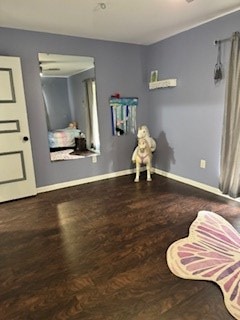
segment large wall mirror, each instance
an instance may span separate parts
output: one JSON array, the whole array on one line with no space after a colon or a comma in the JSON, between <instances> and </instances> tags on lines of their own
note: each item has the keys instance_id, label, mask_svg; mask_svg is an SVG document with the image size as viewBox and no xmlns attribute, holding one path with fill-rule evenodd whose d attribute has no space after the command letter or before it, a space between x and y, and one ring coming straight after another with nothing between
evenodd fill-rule
<instances>
[{"instance_id":1,"label":"large wall mirror","mask_svg":"<svg viewBox=\"0 0 240 320\"><path fill-rule=\"evenodd\" d=\"M42 90L44 104L48 131L48 141L51 161L70 160L94 156L100 154L100 145L96 87L94 58L90 57L61 55L44 53L38 53L39 63L39 68Z\"/></svg>"}]
</instances>

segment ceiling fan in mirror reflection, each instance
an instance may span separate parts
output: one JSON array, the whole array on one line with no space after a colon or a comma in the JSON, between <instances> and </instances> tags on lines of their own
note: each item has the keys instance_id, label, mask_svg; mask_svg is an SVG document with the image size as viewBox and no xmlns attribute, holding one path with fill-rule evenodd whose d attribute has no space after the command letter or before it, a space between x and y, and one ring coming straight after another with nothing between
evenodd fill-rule
<instances>
[{"instance_id":1,"label":"ceiling fan in mirror reflection","mask_svg":"<svg viewBox=\"0 0 240 320\"><path fill-rule=\"evenodd\" d=\"M50 152L51 161L77 159L81 157L86 157L90 154L100 154L100 143L98 117L94 57L61 55L55 54L39 53L39 67L41 74L40 78L42 93L48 131L48 145ZM85 139L86 147L81 151L78 144L80 137Z\"/></svg>"},{"instance_id":2,"label":"ceiling fan in mirror reflection","mask_svg":"<svg viewBox=\"0 0 240 320\"><path fill-rule=\"evenodd\" d=\"M40 72L42 76L67 77L83 72L95 67L94 64L94 58L92 57L81 56L63 55L55 54L39 53L39 66Z\"/></svg>"}]
</instances>

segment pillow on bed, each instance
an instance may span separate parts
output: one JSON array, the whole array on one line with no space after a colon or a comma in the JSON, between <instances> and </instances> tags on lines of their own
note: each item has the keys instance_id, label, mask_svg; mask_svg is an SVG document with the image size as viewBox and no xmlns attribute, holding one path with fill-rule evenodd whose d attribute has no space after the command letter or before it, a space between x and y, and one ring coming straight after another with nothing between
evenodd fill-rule
<instances>
[{"instance_id":1,"label":"pillow on bed","mask_svg":"<svg viewBox=\"0 0 240 320\"><path fill-rule=\"evenodd\" d=\"M48 139L50 148L69 147L74 147L75 145L75 138L80 136L80 133L81 131L77 129L71 129L67 128L65 129L61 129L50 132L48 132Z\"/></svg>"}]
</instances>

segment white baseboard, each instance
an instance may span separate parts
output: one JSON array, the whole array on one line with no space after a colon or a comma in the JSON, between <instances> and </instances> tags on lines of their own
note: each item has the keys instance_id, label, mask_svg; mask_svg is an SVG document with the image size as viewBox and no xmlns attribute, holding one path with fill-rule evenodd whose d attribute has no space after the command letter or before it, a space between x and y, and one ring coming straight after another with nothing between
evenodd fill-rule
<instances>
[{"instance_id":1,"label":"white baseboard","mask_svg":"<svg viewBox=\"0 0 240 320\"><path fill-rule=\"evenodd\" d=\"M107 179L114 178L135 173L135 169L129 169L116 172L101 175L85 178L51 185L37 188L37 193L41 193L55 190L63 188L70 187L78 185L83 184L94 182ZM235 201L240 202L240 198L232 198L227 195L222 194L220 190L218 189L202 183L186 178L155 168L153 168L153 172L157 174L177 181L186 184L193 186L206 191ZM141 172L145 170L144 166L141 170Z\"/></svg>"},{"instance_id":2,"label":"white baseboard","mask_svg":"<svg viewBox=\"0 0 240 320\"><path fill-rule=\"evenodd\" d=\"M222 194L222 192L217 188L212 187L210 186L196 181L186 178L161 170L155 168L154 171L155 173L163 176L192 186L220 196L233 200L240 202L240 198L232 198L227 195Z\"/></svg>"},{"instance_id":3,"label":"white baseboard","mask_svg":"<svg viewBox=\"0 0 240 320\"><path fill-rule=\"evenodd\" d=\"M78 185L83 184L94 182L107 179L118 177L131 174L134 173L134 169L128 169L126 170L121 171L105 174L91 177L75 180L74 180L62 183L59 183L47 186L37 188L37 193L41 193L55 190L63 188L70 187Z\"/></svg>"}]
</instances>

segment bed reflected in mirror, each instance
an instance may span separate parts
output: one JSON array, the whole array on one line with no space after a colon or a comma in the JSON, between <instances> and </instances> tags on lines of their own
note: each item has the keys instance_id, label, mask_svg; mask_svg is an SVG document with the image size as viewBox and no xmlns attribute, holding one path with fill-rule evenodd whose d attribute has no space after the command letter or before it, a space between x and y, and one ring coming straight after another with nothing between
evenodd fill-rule
<instances>
[{"instance_id":1,"label":"bed reflected in mirror","mask_svg":"<svg viewBox=\"0 0 240 320\"><path fill-rule=\"evenodd\" d=\"M51 161L69 160L78 159L94 156L100 154L100 145L96 88L94 58L91 57L71 56L43 53L38 53L39 63L39 68L43 98L44 106L46 114L46 119L48 131L48 142Z\"/></svg>"}]
</instances>

